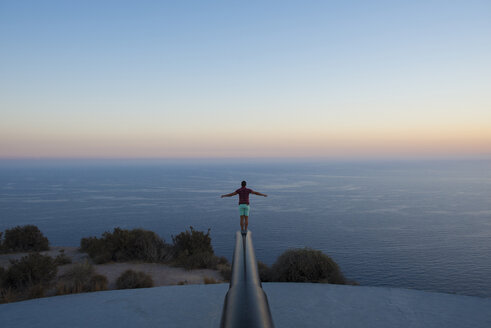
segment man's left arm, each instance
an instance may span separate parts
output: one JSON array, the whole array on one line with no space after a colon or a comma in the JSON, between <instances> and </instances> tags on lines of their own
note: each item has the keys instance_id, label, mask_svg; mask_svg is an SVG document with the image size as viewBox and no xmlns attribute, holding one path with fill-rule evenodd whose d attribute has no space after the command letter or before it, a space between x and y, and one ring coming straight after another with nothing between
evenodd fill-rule
<instances>
[{"instance_id":1,"label":"man's left arm","mask_svg":"<svg viewBox=\"0 0 491 328\"><path fill-rule=\"evenodd\" d=\"M251 193L253 193L253 194L265 197L267 197L267 194L265 194L258 192L252 190Z\"/></svg>"}]
</instances>

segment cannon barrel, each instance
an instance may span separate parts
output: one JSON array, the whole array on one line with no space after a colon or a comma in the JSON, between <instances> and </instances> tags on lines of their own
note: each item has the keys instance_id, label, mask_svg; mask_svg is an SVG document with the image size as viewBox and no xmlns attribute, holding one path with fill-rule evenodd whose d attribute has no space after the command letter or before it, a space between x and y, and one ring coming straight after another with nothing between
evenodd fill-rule
<instances>
[{"instance_id":1,"label":"cannon barrel","mask_svg":"<svg viewBox=\"0 0 491 328\"><path fill-rule=\"evenodd\" d=\"M226 295L222 315L220 328L265 328L274 327L266 294L263 290L259 276L255 254L252 241L252 235L249 230L246 235L242 235L240 231L236 233L236 239L229 290Z\"/></svg>"}]
</instances>

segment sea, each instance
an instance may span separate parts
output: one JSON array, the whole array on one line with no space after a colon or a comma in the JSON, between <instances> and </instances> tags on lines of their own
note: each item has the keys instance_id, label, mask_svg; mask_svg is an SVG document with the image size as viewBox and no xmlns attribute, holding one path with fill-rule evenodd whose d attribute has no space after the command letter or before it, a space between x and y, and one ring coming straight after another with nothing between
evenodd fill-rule
<instances>
[{"instance_id":1,"label":"sea","mask_svg":"<svg viewBox=\"0 0 491 328\"><path fill-rule=\"evenodd\" d=\"M0 232L18 225L35 224L47 236L52 246L78 246L82 237L98 236L117 227L125 229L142 228L154 231L170 244L174 235L190 228L210 232L215 253L231 260L234 246L235 233L239 228L238 199L234 197L223 199L219 196L239 189L241 180L246 180L249 188L269 195L264 197L252 195L249 225L258 260L270 265L287 249L307 247L320 250L336 261L347 278L361 285L395 287L486 297L491 297L491 162L490 158L470 160L378 160L369 161L287 160L104 160L0 160Z\"/></svg>"}]
</instances>

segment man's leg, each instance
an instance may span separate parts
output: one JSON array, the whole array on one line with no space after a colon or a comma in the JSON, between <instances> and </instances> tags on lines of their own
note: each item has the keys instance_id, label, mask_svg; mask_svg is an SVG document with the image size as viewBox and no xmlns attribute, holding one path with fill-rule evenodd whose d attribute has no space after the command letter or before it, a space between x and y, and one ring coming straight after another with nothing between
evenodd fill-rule
<instances>
[{"instance_id":1,"label":"man's leg","mask_svg":"<svg viewBox=\"0 0 491 328\"><path fill-rule=\"evenodd\" d=\"M248 220L250 208L249 205L246 205L244 211L244 229L245 227L244 231L247 231L248 227Z\"/></svg>"},{"instance_id":2,"label":"man's leg","mask_svg":"<svg viewBox=\"0 0 491 328\"><path fill-rule=\"evenodd\" d=\"M244 222L246 221L245 217L246 218L245 216L241 215L240 218L240 223L241 231L244 231Z\"/></svg>"}]
</instances>

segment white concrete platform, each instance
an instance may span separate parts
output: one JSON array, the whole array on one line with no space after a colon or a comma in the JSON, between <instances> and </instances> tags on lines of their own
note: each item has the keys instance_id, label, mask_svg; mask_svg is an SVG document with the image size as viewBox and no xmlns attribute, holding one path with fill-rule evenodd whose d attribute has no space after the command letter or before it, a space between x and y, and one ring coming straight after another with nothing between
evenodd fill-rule
<instances>
[{"instance_id":1,"label":"white concrete platform","mask_svg":"<svg viewBox=\"0 0 491 328\"><path fill-rule=\"evenodd\" d=\"M265 283L263 287L268 297L276 328L299 327L378 327L479 327L486 328L491 327L491 298L482 298L390 288L317 284L273 283ZM194 285L161 287L141 289L101 292L53 297L0 305L0 321L2 328L47 327L53 328L58 327L160 327L218 327L225 295L228 289L227 283L218 285Z\"/></svg>"}]
</instances>

